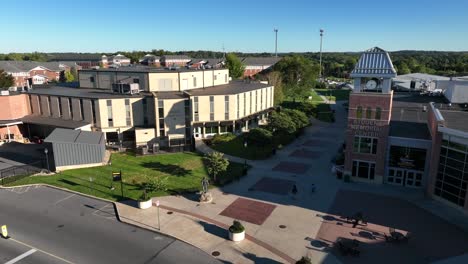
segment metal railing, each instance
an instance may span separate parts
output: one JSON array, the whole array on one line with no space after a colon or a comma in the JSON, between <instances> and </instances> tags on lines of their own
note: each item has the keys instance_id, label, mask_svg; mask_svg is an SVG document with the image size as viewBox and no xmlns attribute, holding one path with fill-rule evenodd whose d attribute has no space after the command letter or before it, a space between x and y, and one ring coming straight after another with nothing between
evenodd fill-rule
<instances>
[{"instance_id":1,"label":"metal railing","mask_svg":"<svg viewBox=\"0 0 468 264\"><path fill-rule=\"evenodd\" d=\"M1 170L0 171L0 184L3 185L7 185L36 173L38 173L44 170L43 167L43 163L42 161L39 161L25 165L15 166Z\"/></svg>"}]
</instances>

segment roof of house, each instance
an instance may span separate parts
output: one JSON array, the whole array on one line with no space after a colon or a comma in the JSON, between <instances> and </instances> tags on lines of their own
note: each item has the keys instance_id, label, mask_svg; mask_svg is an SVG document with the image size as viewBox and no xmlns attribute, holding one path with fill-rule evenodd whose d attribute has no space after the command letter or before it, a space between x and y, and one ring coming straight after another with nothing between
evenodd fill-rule
<instances>
[{"instance_id":1,"label":"roof of house","mask_svg":"<svg viewBox=\"0 0 468 264\"><path fill-rule=\"evenodd\" d=\"M28 72L33 69L37 67L43 67L52 71L61 71L65 69L59 65L62 63L58 62L48 62L26 61L0 61L0 69L2 69L6 71L7 72Z\"/></svg>"},{"instance_id":2,"label":"roof of house","mask_svg":"<svg viewBox=\"0 0 468 264\"><path fill-rule=\"evenodd\" d=\"M150 60L159 61L160 59L160 57L155 55L149 54L146 55L139 60L139 62L142 62Z\"/></svg>"},{"instance_id":3,"label":"roof of house","mask_svg":"<svg viewBox=\"0 0 468 264\"><path fill-rule=\"evenodd\" d=\"M396 82L403 81L421 80L423 81L428 80L426 81L437 80L450 80L450 77L441 76L422 73L411 73L409 74L399 75L394 78L393 81L398 81Z\"/></svg>"},{"instance_id":4,"label":"roof of house","mask_svg":"<svg viewBox=\"0 0 468 264\"><path fill-rule=\"evenodd\" d=\"M242 59L242 63L245 65L250 66L256 66L273 65L280 61L282 59L279 57L246 57Z\"/></svg>"},{"instance_id":5,"label":"roof of house","mask_svg":"<svg viewBox=\"0 0 468 264\"><path fill-rule=\"evenodd\" d=\"M420 123L401 121L396 121L392 120L390 123L390 127L389 136L397 137L410 138L429 140L431 139L431 136L428 127L426 123Z\"/></svg>"},{"instance_id":6,"label":"roof of house","mask_svg":"<svg viewBox=\"0 0 468 264\"><path fill-rule=\"evenodd\" d=\"M88 131L76 130L57 128L43 141L53 143L74 143L87 144L100 145L104 144L104 133L96 131Z\"/></svg>"},{"instance_id":7,"label":"roof of house","mask_svg":"<svg viewBox=\"0 0 468 264\"><path fill-rule=\"evenodd\" d=\"M133 95L113 93L111 90L105 89L76 88L72 88L60 86L53 86L46 88L36 88L32 89L27 92L29 94L35 94L55 96L73 97L82 98L102 99L123 98L128 98L143 97L142 93Z\"/></svg>"},{"instance_id":8,"label":"roof of house","mask_svg":"<svg viewBox=\"0 0 468 264\"><path fill-rule=\"evenodd\" d=\"M265 84L258 82L236 81L231 81L230 83L223 85L219 85L211 87L193 89L184 91L193 96L216 95L221 95L236 94L255 90L272 86L272 85Z\"/></svg>"},{"instance_id":9,"label":"roof of house","mask_svg":"<svg viewBox=\"0 0 468 264\"><path fill-rule=\"evenodd\" d=\"M194 58L196 59L192 59L190 63L192 64L197 63L204 62L202 63L206 66L215 66L221 64L223 64L225 60L224 58Z\"/></svg>"},{"instance_id":10,"label":"roof of house","mask_svg":"<svg viewBox=\"0 0 468 264\"><path fill-rule=\"evenodd\" d=\"M380 77L381 76L396 77L396 71L390 58L389 54L384 50L378 47L374 47L365 51L361 56L359 60L351 74L351 77L362 77L367 76L371 77L376 76Z\"/></svg>"},{"instance_id":11,"label":"roof of house","mask_svg":"<svg viewBox=\"0 0 468 264\"><path fill-rule=\"evenodd\" d=\"M191 58L186 55L164 55L160 58L163 60L189 60L190 62Z\"/></svg>"},{"instance_id":12,"label":"roof of house","mask_svg":"<svg viewBox=\"0 0 468 264\"><path fill-rule=\"evenodd\" d=\"M451 129L459 130L464 132L468 132L468 112L466 111L441 110L439 108L440 114L441 112L443 119L444 117L444 126Z\"/></svg>"},{"instance_id":13,"label":"roof of house","mask_svg":"<svg viewBox=\"0 0 468 264\"><path fill-rule=\"evenodd\" d=\"M23 123L32 124L51 126L55 127L68 128L74 129L86 126L91 124L88 122L81 121L67 120L56 118L46 117L34 115L29 115L20 119Z\"/></svg>"},{"instance_id":14,"label":"roof of house","mask_svg":"<svg viewBox=\"0 0 468 264\"><path fill-rule=\"evenodd\" d=\"M79 71L82 72L98 71L105 72L132 72L155 73L184 72L199 71L203 71L204 69L195 69L183 67L175 68L171 69L165 68L158 68L149 66L139 65L134 65L130 66L123 66L115 68L110 68L88 69L83 69ZM212 70L210 69L205 69L207 70Z\"/></svg>"},{"instance_id":15,"label":"roof of house","mask_svg":"<svg viewBox=\"0 0 468 264\"><path fill-rule=\"evenodd\" d=\"M119 54L115 55L107 56L107 59L110 60L118 59L123 60L129 60L129 58L121 54Z\"/></svg>"}]
</instances>

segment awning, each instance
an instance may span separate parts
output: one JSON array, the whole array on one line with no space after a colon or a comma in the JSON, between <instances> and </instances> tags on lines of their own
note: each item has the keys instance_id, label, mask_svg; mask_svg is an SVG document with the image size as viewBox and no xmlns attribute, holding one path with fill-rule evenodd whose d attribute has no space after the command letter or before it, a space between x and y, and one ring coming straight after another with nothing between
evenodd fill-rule
<instances>
[{"instance_id":1,"label":"awning","mask_svg":"<svg viewBox=\"0 0 468 264\"><path fill-rule=\"evenodd\" d=\"M219 124L219 122L206 122L205 125L207 127L211 127L220 125Z\"/></svg>"},{"instance_id":2,"label":"awning","mask_svg":"<svg viewBox=\"0 0 468 264\"><path fill-rule=\"evenodd\" d=\"M222 126L226 126L233 125L233 121L220 121L220 125Z\"/></svg>"},{"instance_id":3,"label":"awning","mask_svg":"<svg viewBox=\"0 0 468 264\"><path fill-rule=\"evenodd\" d=\"M16 120L16 119L14 120L0 120L0 126L10 126L15 125L22 124L24 123L20 120Z\"/></svg>"},{"instance_id":4,"label":"awning","mask_svg":"<svg viewBox=\"0 0 468 264\"><path fill-rule=\"evenodd\" d=\"M66 120L58 118L46 117L38 116L34 115L30 115L22 118L21 119L22 122L26 124L44 125L54 127L75 129L90 125L90 123L88 122L82 121Z\"/></svg>"}]
</instances>

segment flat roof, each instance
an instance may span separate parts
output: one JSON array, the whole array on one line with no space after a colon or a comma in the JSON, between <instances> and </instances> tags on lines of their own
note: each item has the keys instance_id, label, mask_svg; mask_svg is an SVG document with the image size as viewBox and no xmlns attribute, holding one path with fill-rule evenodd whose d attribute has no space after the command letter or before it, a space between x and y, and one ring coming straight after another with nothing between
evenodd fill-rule
<instances>
[{"instance_id":1,"label":"flat roof","mask_svg":"<svg viewBox=\"0 0 468 264\"><path fill-rule=\"evenodd\" d=\"M53 143L73 143L88 144L92 144L97 145L104 144L104 132L90 131L75 130L67 129L57 128L43 141Z\"/></svg>"},{"instance_id":2,"label":"flat roof","mask_svg":"<svg viewBox=\"0 0 468 264\"><path fill-rule=\"evenodd\" d=\"M131 95L114 93L108 89L103 89L81 88L74 88L58 86L54 86L47 88L35 88L26 92L29 94L34 94L56 96L72 97L85 98L106 99L119 98L128 98L143 97L143 94L139 94Z\"/></svg>"},{"instance_id":3,"label":"flat roof","mask_svg":"<svg viewBox=\"0 0 468 264\"><path fill-rule=\"evenodd\" d=\"M466 111L459 111L445 110L441 110L439 109L445 121L444 123L445 127L452 129L459 130L464 132L468 132L468 112Z\"/></svg>"},{"instance_id":4,"label":"flat roof","mask_svg":"<svg viewBox=\"0 0 468 264\"><path fill-rule=\"evenodd\" d=\"M224 85L220 85L209 87L188 90L184 91L193 96L216 95L221 95L236 94L255 90L272 86L272 85L260 83L260 82L233 81L232 81L229 83Z\"/></svg>"},{"instance_id":5,"label":"flat roof","mask_svg":"<svg viewBox=\"0 0 468 264\"><path fill-rule=\"evenodd\" d=\"M28 124L44 125L48 126L66 128L76 129L90 124L89 122L79 121L70 120L66 120L58 118L46 117L34 115L29 115L22 118L21 119L22 122Z\"/></svg>"},{"instance_id":6,"label":"flat roof","mask_svg":"<svg viewBox=\"0 0 468 264\"><path fill-rule=\"evenodd\" d=\"M419 123L403 121L399 121L391 120L390 127L389 136L407 138L430 140L431 136L428 127L426 123Z\"/></svg>"},{"instance_id":7,"label":"flat roof","mask_svg":"<svg viewBox=\"0 0 468 264\"><path fill-rule=\"evenodd\" d=\"M198 69L182 67L178 68L171 69L167 68L159 68L148 66L121 66L123 67L114 68L110 68L88 69L83 69L79 71L82 72L123 72L146 73L169 73L188 72L205 71L220 70L224 70L222 69Z\"/></svg>"}]
</instances>

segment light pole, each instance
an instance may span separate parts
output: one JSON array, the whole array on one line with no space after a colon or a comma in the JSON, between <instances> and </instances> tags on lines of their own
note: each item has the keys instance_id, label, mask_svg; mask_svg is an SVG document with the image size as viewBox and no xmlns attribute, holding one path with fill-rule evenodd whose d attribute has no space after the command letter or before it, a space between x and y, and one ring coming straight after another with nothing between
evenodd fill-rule
<instances>
[{"instance_id":1,"label":"light pole","mask_svg":"<svg viewBox=\"0 0 468 264\"><path fill-rule=\"evenodd\" d=\"M275 34L275 57L279 56L277 54L277 41L278 29L275 28L274 30Z\"/></svg>"},{"instance_id":2,"label":"light pole","mask_svg":"<svg viewBox=\"0 0 468 264\"><path fill-rule=\"evenodd\" d=\"M160 218L159 209L160 203L158 199L156 202L157 211L158 221L158 229L160 232Z\"/></svg>"},{"instance_id":3,"label":"light pole","mask_svg":"<svg viewBox=\"0 0 468 264\"><path fill-rule=\"evenodd\" d=\"M319 67L320 67L319 72L319 77L321 81L322 78L322 46L323 36L324 30L322 29L320 29L320 52Z\"/></svg>"},{"instance_id":4,"label":"light pole","mask_svg":"<svg viewBox=\"0 0 468 264\"><path fill-rule=\"evenodd\" d=\"M50 172L50 169L48 157L48 150L46 147L44 150L45 158L46 156L47 171Z\"/></svg>"}]
</instances>

